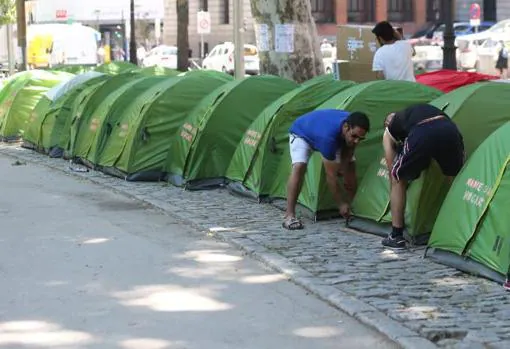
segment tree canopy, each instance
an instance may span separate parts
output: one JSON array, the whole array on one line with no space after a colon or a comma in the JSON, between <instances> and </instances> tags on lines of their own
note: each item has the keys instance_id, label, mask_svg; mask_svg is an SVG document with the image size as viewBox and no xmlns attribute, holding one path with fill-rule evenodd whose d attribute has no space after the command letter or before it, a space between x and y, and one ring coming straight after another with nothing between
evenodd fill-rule
<instances>
[{"instance_id":1,"label":"tree canopy","mask_svg":"<svg viewBox=\"0 0 510 349\"><path fill-rule=\"evenodd\" d=\"M16 1L14 0L0 0L0 25L6 25L4 24L14 23L16 20Z\"/></svg>"}]
</instances>

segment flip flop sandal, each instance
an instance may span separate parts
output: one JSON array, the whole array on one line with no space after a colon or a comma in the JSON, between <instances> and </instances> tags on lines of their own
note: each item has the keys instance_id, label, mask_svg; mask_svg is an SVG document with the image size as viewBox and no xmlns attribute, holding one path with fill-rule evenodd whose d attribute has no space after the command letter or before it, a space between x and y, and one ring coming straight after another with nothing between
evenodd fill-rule
<instances>
[{"instance_id":1,"label":"flip flop sandal","mask_svg":"<svg viewBox=\"0 0 510 349\"><path fill-rule=\"evenodd\" d=\"M299 219L295 218L289 218L291 219L287 219L282 223L282 227L289 230L299 230L304 228L304 226L302 222Z\"/></svg>"}]
</instances>

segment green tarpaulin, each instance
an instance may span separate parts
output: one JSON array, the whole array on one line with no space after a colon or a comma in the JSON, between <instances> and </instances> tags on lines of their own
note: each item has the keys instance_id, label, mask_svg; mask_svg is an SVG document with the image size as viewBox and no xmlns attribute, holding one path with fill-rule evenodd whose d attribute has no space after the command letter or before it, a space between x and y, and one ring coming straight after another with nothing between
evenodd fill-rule
<instances>
[{"instance_id":1,"label":"green tarpaulin","mask_svg":"<svg viewBox=\"0 0 510 349\"><path fill-rule=\"evenodd\" d=\"M112 124L112 131L99 158L98 164L105 172L131 180L159 180L162 176L171 140L175 137L177 131L191 110L207 95L220 86L232 80L231 76L223 73L197 72L166 80L143 93L128 104L118 122Z\"/></svg>"},{"instance_id":2,"label":"green tarpaulin","mask_svg":"<svg viewBox=\"0 0 510 349\"><path fill-rule=\"evenodd\" d=\"M504 282L510 268L510 214L510 121L488 137L473 154L462 171L455 180L445 199L433 228L432 234L429 241L427 255L439 262L473 274L483 276L498 282Z\"/></svg>"},{"instance_id":3,"label":"green tarpaulin","mask_svg":"<svg viewBox=\"0 0 510 349\"><path fill-rule=\"evenodd\" d=\"M265 108L281 96L298 86L295 82L274 76L254 76L244 79L231 82L221 87L202 100L187 118L178 132L180 134L173 141L170 148L166 169L168 173L170 182L179 186L185 184L187 189L196 189L223 184L228 166L237 147L248 127Z\"/></svg>"},{"instance_id":4,"label":"green tarpaulin","mask_svg":"<svg viewBox=\"0 0 510 349\"><path fill-rule=\"evenodd\" d=\"M268 194L275 178L275 174L282 155L282 149L288 146L288 129L293 121L298 117L316 108L327 100L341 91L353 86L355 82L334 80L331 75L324 75L306 82L299 87L285 94L266 108L262 112L248 128L238 146L227 171L227 177L230 182L228 186L234 192L260 199Z\"/></svg>"},{"instance_id":5,"label":"green tarpaulin","mask_svg":"<svg viewBox=\"0 0 510 349\"><path fill-rule=\"evenodd\" d=\"M33 111L44 94L57 85L72 78L73 74L62 72L55 72L34 70L17 75L15 79L20 78L20 83L14 82L7 85L2 92L2 97L6 97L1 105L0 114L0 137L6 141L20 139L29 127Z\"/></svg>"},{"instance_id":6,"label":"green tarpaulin","mask_svg":"<svg viewBox=\"0 0 510 349\"><path fill-rule=\"evenodd\" d=\"M366 113L370 120L371 129L366 138L356 149L356 170L360 180L370 164L377 157L377 151L381 146L384 119L390 113L414 104L428 102L441 95L440 91L420 84L403 81L374 81L353 86L337 94L316 109L339 109L353 112L358 111ZM302 191L297 202L307 210L301 210L301 214L309 215L316 219L320 219L338 215L338 209L331 194L326 182L322 158L319 153L314 153L310 159ZM275 173L274 183L270 191L270 198L278 206L284 204L279 200L287 197L287 183L291 170L291 160L288 146L284 146L282 159Z\"/></svg>"},{"instance_id":7,"label":"green tarpaulin","mask_svg":"<svg viewBox=\"0 0 510 349\"><path fill-rule=\"evenodd\" d=\"M510 85L493 82L484 82L463 87L435 99L431 104L445 111L457 125L463 135L467 156L473 152L489 134L510 119L507 97L510 93ZM432 162L432 166L408 187L407 202L405 217L406 225L406 237L412 242L419 244L426 243L431 230L449 186L436 163ZM352 220L352 227L383 236L388 233L391 219L389 196L389 177L383 158L382 148L380 148L378 156L369 169L360 185L354 202L353 209L355 215L363 220Z\"/></svg>"}]
</instances>

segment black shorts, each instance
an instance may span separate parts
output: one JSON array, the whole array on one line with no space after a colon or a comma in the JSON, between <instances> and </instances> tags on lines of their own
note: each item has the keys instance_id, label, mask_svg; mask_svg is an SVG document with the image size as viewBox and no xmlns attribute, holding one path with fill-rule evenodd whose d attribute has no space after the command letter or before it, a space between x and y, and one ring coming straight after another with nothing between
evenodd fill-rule
<instances>
[{"instance_id":1,"label":"black shorts","mask_svg":"<svg viewBox=\"0 0 510 349\"><path fill-rule=\"evenodd\" d=\"M444 118L442 119L434 120L415 126L411 131L394 162L392 170L392 176L398 180L405 180L409 181L417 179L420 175L422 171L428 168L432 159L438 163L442 171L445 176L455 176L460 172L465 160L465 156L463 138L455 124L450 119Z\"/></svg>"}]
</instances>

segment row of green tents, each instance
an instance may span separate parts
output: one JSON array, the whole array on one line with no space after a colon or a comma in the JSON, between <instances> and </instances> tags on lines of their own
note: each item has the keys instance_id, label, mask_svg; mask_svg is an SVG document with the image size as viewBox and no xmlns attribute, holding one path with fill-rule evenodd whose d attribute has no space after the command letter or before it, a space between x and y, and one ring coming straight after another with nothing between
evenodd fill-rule
<instances>
[{"instance_id":1,"label":"row of green tents","mask_svg":"<svg viewBox=\"0 0 510 349\"><path fill-rule=\"evenodd\" d=\"M34 71L21 73L11 79L0 92L0 136L5 140L23 139L24 145L55 157L69 158L106 173L130 180L164 180L191 190L226 186L234 193L279 206L285 201L287 180L291 170L288 143L288 128L297 117L312 110L331 108L365 112L371 120L371 131L366 141L359 145L356 153L359 188L353 203L354 218L350 225L360 230L381 235L388 233L390 222L388 174L382 161L383 157L381 145L384 118L389 113L417 103L430 103L444 110L459 127L464 136L469 160L463 173L450 190L435 164L410 186L406 210L407 238L414 243L429 243L432 251L448 251L463 258L468 257L473 238L482 225L478 221L473 228L472 236L462 249L451 248L452 241L466 232L464 226L455 227L451 219L440 220L450 197L466 183L459 182L464 172L477 170L475 154L488 147L487 153L497 152L491 148L505 141L489 143L492 138L508 129L504 128L510 119L510 110L505 98L510 92L510 85L498 82L484 82L466 86L446 94L422 84L400 81L377 81L359 84L334 80L331 75L321 76L301 84L273 76L257 76L236 80L226 74L210 71L192 71L180 74L161 74L154 70L146 71L129 67L122 72L106 74L95 69L77 75L55 71ZM336 214L337 210L327 187L320 155L314 154L311 158L303 190L299 198L302 213L318 219ZM482 157L505 174L508 158L508 150L503 157ZM503 276L510 263L510 253L500 252L506 259L496 273ZM29 93L39 80L49 82L36 94ZM491 193L507 182L499 179L492 184ZM471 211L456 209L460 221ZM488 209L479 217L480 221L491 217ZM472 179L481 183L490 182L473 174ZM450 254L428 253L435 258ZM495 195L486 200L487 205L497 199ZM499 220L509 219L502 215Z\"/></svg>"}]
</instances>

